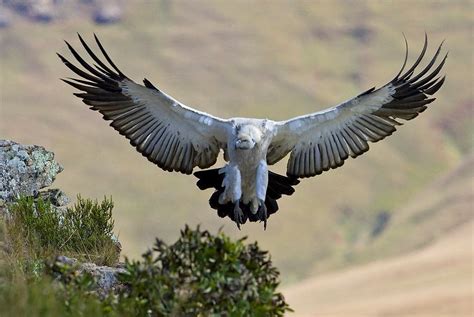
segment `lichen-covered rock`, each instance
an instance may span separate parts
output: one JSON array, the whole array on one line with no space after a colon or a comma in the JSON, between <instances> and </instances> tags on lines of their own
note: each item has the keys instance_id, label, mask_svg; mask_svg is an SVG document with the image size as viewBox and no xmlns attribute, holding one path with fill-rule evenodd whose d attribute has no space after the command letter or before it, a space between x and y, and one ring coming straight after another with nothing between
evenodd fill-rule
<instances>
[{"instance_id":1,"label":"lichen-covered rock","mask_svg":"<svg viewBox=\"0 0 474 317\"><path fill-rule=\"evenodd\" d=\"M22 145L12 141L6 140L0 140L0 200L3 203L11 202L21 195L37 197L40 189L51 186L56 177L63 169L61 165L53 159L55 154L40 146L34 145Z\"/></svg>"},{"instance_id":2,"label":"lichen-covered rock","mask_svg":"<svg viewBox=\"0 0 474 317\"><path fill-rule=\"evenodd\" d=\"M125 269L119 265L116 267L102 266L98 266L93 263L79 263L77 259L71 258L64 256L58 256L54 264L56 266L66 265L70 267L74 267L77 273L81 274L85 272L91 275L94 279L96 283L96 288L95 290L99 296L103 297L112 292L118 288L123 287L119 282L117 276L120 273L126 273Z\"/></svg>"},{"instance_id":3,"label":"lichen-covered rock","mask_svg":"<svg viewBox=\"0 0 474 317\"><path fill-rule=\"evenodd\" d=\"M63 207L69 204L70 203L70 199L62 190L55 188L53 189L48 189L44 191L39 192L39 197L45 201L49 201L53 206L58 207Z\"/></svg>"},{"instance_id":4,"label":"lichen-covered rock","mask_svg":"<svg viewBox=\"0 0 474 317\"><path fill-rule=\"evenodd\" d=\"M104 266L98 266L93 263L85 263L80 266L83 271L87 272L92 275L97 283L97 287L98 287L97 291L99 295L103 296L107 294L112 291L119 286L119 282L117 276L120 273L124 273L127 271L123 268L112 267Z\"/></svg>"}]
</instances>

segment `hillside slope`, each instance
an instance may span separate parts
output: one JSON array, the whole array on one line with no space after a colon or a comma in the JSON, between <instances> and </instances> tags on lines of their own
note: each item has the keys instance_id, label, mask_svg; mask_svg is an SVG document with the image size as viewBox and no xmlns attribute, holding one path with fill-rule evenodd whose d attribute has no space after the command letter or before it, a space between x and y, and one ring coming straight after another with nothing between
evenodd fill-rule
<instances>
[{"instance_id":1,"label":"hillside slope","mask_svg":"<svg viewBox=\"0 0 474 317\"><path fill-rule=\"evenodd\" d=\"M472 156L451 172L441 177L421 195L432 197L430 204L424 199L415 199L396 212L396 219L393 228L400 227L406 231L394 233L395 229L389 230L372 249L366 250L370 256L380 258L388 255L382 251L387 250L400 255L383 260L376 260L364 265L320 275L288 287L283 292L296 312L295 316L407 316L471 316L474 311L472 301L474 294L473 284L474 280L473 265L474 261L473 244L474 216L472 212L474 197L472 182L474 172L473 165L474 160ZM406 252L415 249L415 245L426 245L417 251ZM459 224L458 219L463 219Z\"/></svg>"},{"instance_id":2,"label":"hillside slope","mask_svg":"<svg viewBox=\"0 0 474 317\"><path fill-rule=\"evenodd\" d=\"M285 297L296 313L291 316L320 316L343 317L396 316L465 317L472 316L473 310L472 299L474 295L472 285L473 280L472 269L473 258L472 247L472 232L474 223L470 222L431 245L421 250L394 258L375 262L362 266L327 274L299 283L284 290Z\"/></svg>"},{"instance_id":3,"label":"hillside slope","mask_svg":"<svg viewBox=\"0 0 474 317\"><path fill-rule=\"evenodd\" d=\"M125 255L137 256L159 236L168 241L173 241L185 223L199 224L212 231L224 225L225 232L236 237L246 235L268 249L287 282L321 271L352 263L359 253L367 248L367 240L357 238L382 211L392 214L439 175L457 164L469 150L472 143L469 110L472 105L471 81L472 59L471 35L472 16L467 8L471 2L418 1L410 3L410 11L403 2L384 3L377 1L360 2L357 6L348 6L346 1L272 1L271 5L263 1L127 1L122 22L111 26L97 26L85 20L74 2L68 2L71 14L55 23L34 25L18 17L11 26L0 30L0 136L26 144L41 144L53 150L66 171L58 180L58 185L72 196L78 192L89 197L112 195L116 204L116 224ZM438 43L446 38L450 56L446 65L447 81L428 110L388 139L373 145L368 153L356 160L350 160L341 168L302 182L293 197L282 199L280 211L270 218L267 230L260 224L245 225L241 232L227 219L222 220L207 206L210 192L199 192L192 177L163 172L142 157L95 113L87 109L58 78L72 76L54 53L70 56L62 40L66 39L77 46L76 31L91 41L93 32L97 33L119 67L130 77L138 81L145 77L166 92L187 104L223 117L242 116L281 119L323 109L353 96L373 86L383 84L397 72L403 60L404 48L402 32L407 35L410 45L410 59L415 58L422 44L424 30L430 34L430 55ZM281 173L285 167L282 162L275 169Z\"/></svg>"}]
</instances>

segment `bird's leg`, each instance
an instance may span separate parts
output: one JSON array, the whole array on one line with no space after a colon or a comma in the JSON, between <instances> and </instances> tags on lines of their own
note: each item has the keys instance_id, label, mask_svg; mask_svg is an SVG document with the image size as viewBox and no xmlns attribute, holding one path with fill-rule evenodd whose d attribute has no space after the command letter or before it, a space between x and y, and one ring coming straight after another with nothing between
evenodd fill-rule
<instances>
[{"instance_id":1,"label":"bird's leg","mask_svg":"<svg viewBox=\"0 0 474 317\"><path fill-rule=\"evenodd\" d=\"M228 164L218 172L220 173L224 173L225 175L221 186L225 188L219 198L219 204L225 204L229 202L235 203L235 202L240 200L242 195L241 184L241 175L240 171L236 165Z\"/></svg>"},{"instance_id":2,"label":"bird's leg","mask_svg":"<svg viewBox=\"0 0 474 317\"><path fill-rule=\"evenodd\" d=\"M241 224L245 223L245 219L246 221L244 214L241 209L240 206L240 200L237 200L234 205L234 211L233 209L234 215L234 220L236 223L239 230L240 230L240 224Z\"/></svg>"},{"instance_id":3,"label":"bird's leg","mask_svg":"<svg viewBox=\"0 0 474 317\"><path fill-rule=\"evenodd\" d=\"M267 164L265 160L261 160L258 166L257 165L256 176L256 195L258 200L260 200L265 201L268 183L268 171Z\"/></svg>"},{"instance_id":4,"label":"bird's leg","mask_svg":"<svg viewBox=\"0 0 474 317\"><path fill-rule=\"evenodd\" d=\"M244 214L240 207L240 201L242 196L241 181L241 174L239 169L237 165L232 164L228 164L218 172L225 174L222 185L225 188L219 198L219 204L223 205L230 202L234 205L233 214L233 218L236 223L238 228L240 229L240 224L245 223L246 219Z\"/></svg>"},{"instance_id":5,"label":"bird's leg","mask_svg":"<svg viewBox=\"0 0 474 317\"><path fill-rule=\"evenodd\" d=\"M268 184L268 171L267 164L265 160L261 160L257 168L256 177L256 194L258 202L258 216L260 220L264 221L264 227L266 230L267 216L267 209L265 204L267 188Z\"/></svg>"}]
</instances>

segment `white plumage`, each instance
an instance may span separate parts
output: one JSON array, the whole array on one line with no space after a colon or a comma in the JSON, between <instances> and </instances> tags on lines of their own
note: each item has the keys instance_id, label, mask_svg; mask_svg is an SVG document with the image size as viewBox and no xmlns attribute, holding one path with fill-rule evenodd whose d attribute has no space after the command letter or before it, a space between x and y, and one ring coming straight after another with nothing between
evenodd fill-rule
<instances>
[{"instance_id":1,"label":"white plumage","mask_svg":"<svg viewBox=\"0 0 474 317\"><path fill-rule=\"evenodd\" d=\"M426 34L422 52L411 68L403 73L407 61L408 45L402 68L392 81L378 89L372 88L354 98L326 110L279 122L266 119L236 118L222 119L188 107L158 89L145 79L143 85L138 84L127 77L116 67L96 37L96 42L109 65L98 58L79 35L81 43L94 62L94 66L87 62L66 42L72 54L85 70L80 69L58 54L62 61L82 79L63 80L83 92L75 94L94 110L99 111L106 120L111 120L111 126L129 139L131 144L143 155L164 170L191 174L195 166L204 169L214 165L222 148L227 165L222 168L196 172L200 189L216 188L209 202L221 217L229 216L238 226L246 221L266 221L269 215L278 210L277 200L284 194L291 195L299 178L310 177L343 165L348 156L356 157L369 149L368 142L376 142L393 133L401 123L396 119L410 120L422 113L435 98L429 98L444 84L444 77L436 77L444 65L447 56L433 69L441 49L441 44L427 66L415 76L414 71L424 56L427 48ZM289 154L287 176L282 176L269 171L267 165L274 164Z\"/></svg>"}]
</instances>

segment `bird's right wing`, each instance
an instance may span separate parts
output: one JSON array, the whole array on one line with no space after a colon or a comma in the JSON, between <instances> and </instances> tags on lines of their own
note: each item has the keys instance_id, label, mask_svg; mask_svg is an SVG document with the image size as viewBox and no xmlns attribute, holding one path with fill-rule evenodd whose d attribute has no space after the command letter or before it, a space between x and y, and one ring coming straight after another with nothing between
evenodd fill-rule
<instances>
[{"instance_id":1,"label":"bird's right wing","mask_svg":"<svg viewBox=\"0 0 474 317\"><path fill-rule=\"evenodd\" d=\"M220 149L226 147L227 135L232 129L232 123L228 120L221 119L193 109L184 105L153 86L148 80L144 80L145 86L139 85L124 75L114 64L96 37L95 39L109 66L95 55L79 35L81 42L87 52L94 61L94 67L88 63L66 42L69 49L78 62L84 67L85 71L72 64L62 56L58 55L65 65L82 78L80 79L63 79L67 83L83 92L74 94L83 100L93 110L99 111L105 120L111 120L111 126L129 139L131 144L143 155L163 169L169 171L177 171L188 174L192 173L194 167L206 168L212 166L216 162Z\"/></svg>"}]
</instances>

